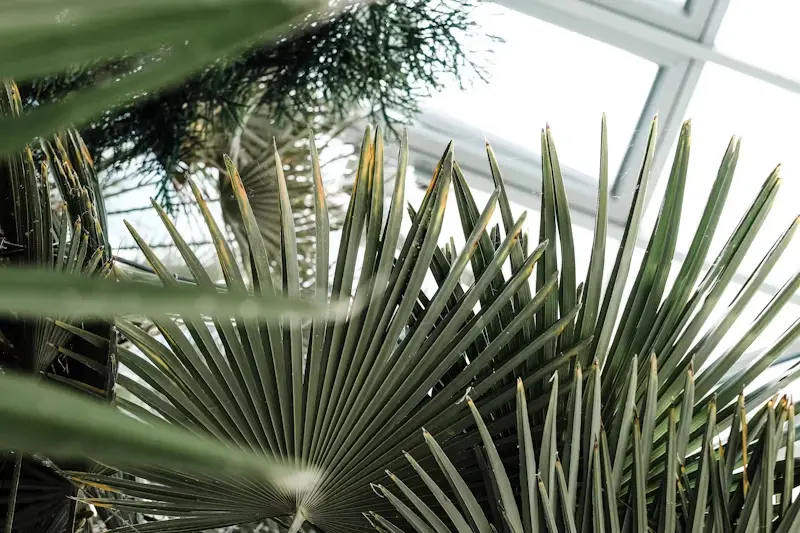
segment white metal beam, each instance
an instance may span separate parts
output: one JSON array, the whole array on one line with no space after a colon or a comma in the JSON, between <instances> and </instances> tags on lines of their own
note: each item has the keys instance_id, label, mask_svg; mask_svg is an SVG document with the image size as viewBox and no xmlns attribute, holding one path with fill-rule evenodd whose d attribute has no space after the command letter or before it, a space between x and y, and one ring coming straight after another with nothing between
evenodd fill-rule
<instances>
[{"instance_id":1,"label":"white metal beam","mask_svg":"<svg viewBox=\"0 0 800 533\"><path fill-rule=\"evenodd\" d=\"M702 33L705 22L714 0L648 0L586 0L605 7L610 10L654 25L692 39L697 40Z\"/></svg>"},{"instance_id":2,"label":"white metal beam","mask_svg":"<svg viewBox=\"0 0 800 533\"><path fill-rule=\"evenodd\" d=\"M655 152L651 182L646 195L646 209L650 205L658 182L663 176L662 170L669 162L673 147L704 66L705 62L692 58L684 58L671 65L662 66L642 115L640 132L654 114L659 112L659 141ZM639 138L634 140L623 164L623 170L627 173L621 173L614 185L612 193L616 195L629 195L635 185L635 176L632 171L639 166L646 140L641 132ZM712 47L729 2L728 0L713 0L707 5L706 16L702 30L698 36L698 42Z\"/></svg>"},{"instance_id":3,"label":"white metal beam","mask_svg":"<svg viewBox=\"0 0 800 533\"><path fill-rule=\"evenodd\" d=\"M800 93L800 80L784 76L737 59L720 52L713 47L713 42L700 42L637 19L582 0L499 0L498 3L510 8L636 53L636 46L645 45L688 58L705 62L712 62L793 92Z\"/></svg>"},{"instance_id":4,"label":"white metal beam","mask_svg":"<svg viewBox=\"0 0 800 533\"><path fill-rule=\"evenodd\" d=\"M686 115L694 91L700 79L705 62L695 59L690 59L680 73L682 77L679 87L673 95L668 114L665 118L665 132L672 132L672 138L665 138L656 154L654 167L658 173L654 177L654 183L661 179L663 166L667 164L672 147L679 132L679 128ZM711 11L709 11L705 26L699 40L703 45L712 46L720 27L730 0L716 0ZM648 188L646 199L645 208L650 207L656 186Z\"/></svg>"}]
</instances>

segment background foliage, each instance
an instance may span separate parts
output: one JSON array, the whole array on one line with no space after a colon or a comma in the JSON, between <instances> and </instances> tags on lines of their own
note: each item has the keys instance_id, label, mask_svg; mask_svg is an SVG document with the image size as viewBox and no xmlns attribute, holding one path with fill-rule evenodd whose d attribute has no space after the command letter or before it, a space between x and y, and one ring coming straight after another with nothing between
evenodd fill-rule
<instances>
[{"instance_id":1,"label":"background foliage","mask_svg":"<svg viewBox=\"0 0 800 533\"><path fill-rule=\"evenodd\" d=\"M380 0L364 5L355 4L329 18L303 24L293 33L276 42L252 47L237 57L223 58L175 86L131 100L107 111L79 130L99 168L134 161L141 172L156 171L165 177L159 198L168 208L173 191L169 180L184 181L186 172L206 149L209 130L232 133L251 104L263 108L276 128L314 126L317 131L325 130L315 122L323 117L328 125L339 125L365 113L393 127L412 118L421 98L449 83L467 84L484 76L484 61L471 54L477 32L471 13L480 0L407 0L400 2ZM62 100L75 92L106 80L121 79L160 58L160 54L141 54L87 63L55 75L31 79L19 85L26 104L34 106ZM491 39L478 42L482 50L489 47Z\"/></svg>"}]
</instances>

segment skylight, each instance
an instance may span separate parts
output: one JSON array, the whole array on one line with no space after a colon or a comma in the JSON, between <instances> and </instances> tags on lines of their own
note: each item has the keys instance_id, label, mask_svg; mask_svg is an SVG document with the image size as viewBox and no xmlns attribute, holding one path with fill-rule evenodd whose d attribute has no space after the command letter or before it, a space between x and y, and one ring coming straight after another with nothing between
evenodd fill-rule
<instances>
[{"instance_id":1,"label":"skylight","mask_svg":"<svg viewBox=\"0 0 800 533\"><path fill-rule=\"evenodd\" d=\"M623 159L658 69L658 65L628 52L495 4L484 4L475 16L483 31L503 38L506 42L495 44L489 83L476 85L463 93L456 85L433 98L424 106L428 110L448 114L454 119L474 128L474 132L452 132L458 144L482 148L484 139L509 142L523 149L539 153L539 131L549 122L555 134L562 164L594 179L598 171L599 118L604 111L608 114L613 135L610 140L609 162L611 175L615 175Z\"/></svg>"}]
</instances>

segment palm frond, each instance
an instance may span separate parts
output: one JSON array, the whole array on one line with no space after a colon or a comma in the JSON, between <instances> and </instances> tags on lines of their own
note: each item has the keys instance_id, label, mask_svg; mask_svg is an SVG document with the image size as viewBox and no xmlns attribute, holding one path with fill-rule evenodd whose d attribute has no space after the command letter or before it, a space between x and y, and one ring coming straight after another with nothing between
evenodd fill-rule
<instances>
[{"instance_id":1,"label":"palm frond","mask_svg":"<svg viewBox=\"0 0 800 533\"><path fill-rule=\"evenodd\" d=\"M243 461L238 469L286 478L281 465L235 452L215 441L206 449L222 455L202 457L202 442L183 432L157 435L142 430L142 424L102 406L35 382L44 381L67 386L75 392L107 402L114 400L116 373L116 333L105 318L96 319L91 302L80 298L81 283L89 299L96 297L98 287L107 287L106 303L120 299L119 285L107 279L112 272L102 200L98 201L96 176L91 161L79 137L71 131L42 144L40 151L26 150L1 162L0 170L9 209L4 209L0 231L9 242L18 243L18 252L5 257L1 271L3 316L0 326L4 343L0 365L3 374L13 371L31 374L32 380L2 376L3 400L0 413L5 430L0 449L14 451L0 460L2 476L0 503L7 511L3 529L16 532L59 533L79 520L76 486L63 471L67 469L82 470L96 466L79 459L89 456L97 460L124 460L148 447L139 440L144 436L162 460L170 455L166 450L172 445L175 463L163 465L176 469L184 459L202 470L230 461ZM19 113L18 94L13 84L6 84L3 112ZM51 216L49 181L55 181L61 199ZM127 297L140 299L142 286L138 285ZM240 310L244 299L233 297L232 309ZM64 280L74 279L73 292ZM84 491L92 496L96 489L88 486ZM46 461L32 454L47 454ZM195 289L190 298L198 298ZM88 316L92 320L76 320Z\"/></svg>"},{"instance_id":2,"label":"palm frond","mask_svg":"<svg viewBox=\"0 0 800 533\"><path fill-rule=\"evenodd\" d=\"M225 168L223 154L229 154L238 171L275 271L280 273L281 221L281 211L276 164L273 147L280 153L290 205L293 216L298 258L298 267L303 289L310 288L315 277L315 219L314 200L315 188L312 164L309 160L309 141L307 131L294 125L282 126L275 124L270 106L256 103L244 115L239 126L233 131L212 129L202 144L190 147L191 154L184 155L183 160L196 161L206 169L216 169L217 181L214 188L218 191L224 222L232 231L245 264L249 255L249 242L237 201ZM326 182L328 222L332 230L339 229L343 222L348 196L347 184L340 179ZM343 131L350 122L345 121L336 128L317 123L316 130L328 140L322 152L336 139L338 131ZM332 151L343 152L336 157L354 158L347 146L337 147Z\"/></svg>"},{"instance_id":3,"label":"palm frond","mask_svg":"<svg viewBox=\"0 0 800 533\"><path fill-rule=\"evenodd\" d=\"M8 157L0 165L3 187L2 195L9 203L8 209L4 209L0 226L3 238L18 245L19 252L7 257L3 266L20 267L37 267L47 275L80 275L92 278L104 278L109 273L110 259L105 233L105 212L96 198L96 177L81 140L72 132L67 132L64 137L57 136L35 153L29 148ZM0 321L0 328L6 341L0 363L4 368L53 376L103 389L114 380L108 378L109 356L107 347L102 353L92 351L90 346L82 344L67 331L54 325L57 320L66 320L52 307L30 320L18 313L6 314ZM0 114L15 116L20 112L19 94L14 83L5 83L5 98L0 99ZM70 323L108 337L112 326L106 322L72 322ZM48 183L53 179L64 202L56 212L51 212L51 194ZM81 367L71 373L65 366L69 353L77 353L75 342L79 345L80 356L70 359ZM3 268L3 274L13 276L21 271ZM5 299L14 299L13 290L4 290Z\"/></svg>"},{"instance_id":4,"label":"palm frond","mask_svg":"<svg viewBox=\"0 0 800 533\"><path fill-rule=\"evenodd\" d=\"M800 524L798 500L792 496L794 473L800 466L794 460L797 426L794 417L794 406L786 396L759 406L748 416L742 394L726 448L722 446L718 434L722 429L715 401L708 402L701 441L689 449L677 415L688 399L679 399L668 408L667 454L648 454L648 424L654 413L648 413L648 402L639 408L632 401L625 406L634 412L634 422L623 429L620 436L632 444L627 453L611 462L612 452L604 426L590 443L587 462L571 464L570 469L580 467L583 482L570 491L562 463L555 458L556 483L547 485L544 468L536 475L534 438L523 381L517 380L516 446L519 450L519 463L510 468L511 454L507 454L505 464L497 450L515 445L514 440L493 438L501 421L482 417L472 400L467 401L481 438L479 452L488 455L490 467L486 483L468 486L434 437L425 431L424 438L441 471L423 468L408 454L405 480L390 472L389 477L399 490L399 495L381 484L374 487L395 509L397 514L417 532L509 531L515 533L546 530L552 533L585 530L619 532L624 529L645 533L649 531L661 532L718 530L723 531L794 531ZM364 515L379 530L403 531L396 523L374 511ZM616 485L613 472L627 470L628 482L623 488ZM554 380L548 411L555 411L559 400ZM483 509L496 507L501 511L490 521ZM653 398L657 382L651 379L646 392ZM591 411L581 411L585 424L591 424ZM542 455L547 454L548 440L543 437L540 448ZM440 505L434 511L425 502L438 501ZM649 359L656 374L656 358ZM448 487L433 479L448 480ZM565 427L559 434L568 435Z\"/></svg>"},{"instance_id":5,"label":"palm frond","mask_svg":"<svg viewBox=\"0 0 800 533\"><path fill-rule=\"evenodd\" d=\"M118 408L155 427L167 423L295 465L307 464L323 473L318 480L288 494L271 484L221 476L193 476L140 464L123 468L132 480L104 474L77 474L76 479L112 490L116 496L89 500L160 520L123 527L124 531L191 531L272 517L298 528L306 521L326 531L360 531L369 527L359 514L372 508L378 527L396 532L397 512L420 530L441 528L430 512L460 531L502 529L642 529L659 517L652 504L665 463L680 475L664 521L701 528L707 508L738 480L735 460L718 481L719 447L711 437L738 421L751 429L730 451L748 463L746 450L770 451L756 434L770 420L765 402L800 374L797 364L764 383L739 403L756 414L748 422L735 400L745 383L727 374L799 287L800 277L793 276L740 338L717 359L712 353L792 237L797 220L792 222L715 325L700 335L758 231L780 182L773 172L715 262L703 272L708 239L713 238L738 155L738 141L731 142L689 253L672 285L667 284L686 184L690 124L683 128L663 204L641 264L632 261L654 149L656 126L652 127L623 239L607 283L602 266L606 243L607 184L606 123L602 126L599 216L589 271L579 284L567 199L552 132L542 131L544 181L538 245L529 247L523 216L514 221L499 167L489 149L490 166L498 188L484 208L477 205L448 145L420 205L408 210L412 228L401 238L408 145L403 140L391 202L384 206L384 153L381 133L366 132L332 278L316 276L317 298L355 302L344 321L315 316L309 325L288 314L277 321L246 313L202 315L189 309L151 315L160 335L155 338L121 318L116 325L133 347L117 349L126 372L117 382L130 396ZM240 174L231 160L225 163L248 243L247 276L197 188L191 185L212 237L229 293L250 289L263 298L295 298L300 291L296 226L281 158L273 152L280 210L280 255L272 258ZM370 485L387 466L399 479L406 470L424 471L438 462L443 474L421 477L435 499L419 496L420 483L404 483L422 517ZM330 252L330 226L319 164L312 138L317 269L322 272ZM213 288L213 282L164 211L155 207L200 288ZM460 251L452 242L439 246L444 210L452 189L466 242ZM754 361L754 367L771 367L800 332L799 320ZM178 283L152 249L132 232L166 292ZM484 430L473 432L474 419L460 404L466 392L492 417ZM497 476L499 463L520 456L520 476ZM789 409L778 400L774 428L783 427ZM529 395L525 417L513 405L518 394ZM467 286L460 281L469 264L475 279ZM680 408L680 418L671 435L670 412ZM418 443L417 434L424 426L429 447ZM503 227L490 225L498 205ZM411 463L400 456L404 449L419 459ZM432 292L422 287L431 277L438 287ZM487 435L499 439L494 449L485 444ZM516 435L522 445L507 450ZM665 453L671 444L678 459Z\"/></svg>"},{"instance_id":6,"label":"palm frond","mask_svg":"<svg viewBox=\"0 0 800 533\"><path fill-rule=\"evenodd\" d=\"M545 247L523 256L512 275L477 313L473 310L486 295L521 236L524 217L516 221L495 249L486 242L488 225L496 207L499 193L494 194L486 207L468 212L474 226L462 251L449 250L446 258L438 245L449 189L458 179L451 146L446 151L421 205L413 214L411 230L403 240L399 234L403 216L407 146L403 141L391 202L384 207L382 133L367 130L331 283L325 275L316 277L318 297L366 302L363 307L353 307L346 321L316 319L307 326L288 316L278 323L240 316L204 321L191 314L153 317L163 342L150 337L130 323L118 321L118 328L137 350L119 349L120 361L137 379L120 378L119 384L137 400L119 407L156 425L165 421L256 451L276 454L289 464L307 461L324 473L319 481L294 494L283 494L267 483L251 484L236 479L198 478L188 485L180 474L142 466L126 471L143 480L128 485L106 476L85 479L145 500L135 504L139 512L172 520L131 526L131 530L214 528L220 521L243 522L254 518L281 517L333 530L365 529L360 513L375 497L367 482L383 469L385 460L411 444L420 425L447 426L452 422L452 403L480 372L487 372L493 359L506 360L505 347L557 286L554 278L532 297L522 318L504 324L487 350L471 365L464 365L464 351L480 353L484 325L499 324L499 314L513 315L510 302L531 274ZM240 175L229 159L227 169L248 240L253 288L260 294L296 296L299 290L297 240L282 160L274 153L281 217L280 269L270 269L271 258ZM230 291L246 286L245 278L198 189L194 187ZM318 158L311 140L315 191L317 265L326 271L330 227ZM156 208L200 287L210 284L193 253L164 212ZM141 249L168 288L176 282L152 250L139 238ZM483 268L470 288L460 285L461 274L480 252ZM440 275L441 288L429 297L421 290L430 270ZM560 324L546 330L537 340L541 347L562 333ZM502 377L521 365L519 356L494 373ZM144 480L167 486L167 497Z\"/></svg>"},{"instance_id":7,"label":"palm frond","mask_svg":"<svg viewBox=\"0 0 800 533\"><path fill-rule=\"evenodd\" d=\"M34 533L38 532L49 533L60 533L69 521L71 506L68 497L77 495L72 484L67 480L55 474L51 466L29 456L24 457L20 452L10 457L4 454L0 463L0 477L3 481L0 491L0 506L5 518L1 523L5 532L10 524L14 533ZM14 486L14 480L19 467L19 482Z\"/></svg>"},{"instance_id":8,"label":"palm frond","mask_svg":"<svg viewBox=\"0 0 800 533\"><path fill-rule=\"evenodd\" d=\"M598 212L591 261L578 298L584 305L574 330L582 333L572 343L586 341L585 334L594 333L591 348L567 364L556 364L548 401L543 391L544 379L519 373L517 415L502 410L502 400L513 396L507 389L488 396L483 382L468 393L484 403L485 427L476 415L483 445L476 453L493 457L491 437L507 448L516 437L520 464L509 494L505 472L495 467L488 479L477 478L472 465L457 454L467 439L479 445L463 425L463 433L441 432L441 447L451 447L465 466L463 473L481 508L497 518L490 527L510 531L653 530L662 531L745 530L757 524L765 530L787 531L796 526L793 510L795 421L790 398L774 396L800 377L800 367L784 354L800 333L800 318L757 354L744 354L800 287L800 274L793 275L751 323L736 336L731 329L793 237L799 220L788 221L787 227L721 315L709 324L711 317L760 228L780 184L776 169L769 177L718 256L704 272L709 241L714 237L740 151L737 138L730 142L690 249L672 285L667 283L676 244L687 177L691 124L684 123L662 206L638 271L632 260L657 130L654 122L624 234L608 283L603 281L607 203L607 148L605 118L602 127ZM573 243L567 227L556 222L568 207L551 132L542 131L543 170L544 180L540 232L559 246L536 281L560 271L559 304L579 293L564 273L575 269ZM367 515L377 528L398 531L397 516L421 530L404 507L393 505L393 511ZM451 479L451 472L429 473L421 482L403 481L417 499L431 503L429 479ZM542 311L534 325L541 330L565 315L560 307ZM472 531L487 530L469 505L460 511ZM450 519L446 528L463 531L463 523L443 506L436 516ZM546 348L535 355L534 368L557 360ZM743 391L758 378L761 383L745 397ZM773 510L773 492L784 515ZM506 467L516 451L503 453ZM764 475L764 485L754 487L755 477ZM570 379L567 387L558 385L561 376ZM499 173L489 149L493 174ZM790 461L777 460L779 449ZM441 502L443 497L433 489L434 500ZM789 365L776 366L782 355ZM559 461L553 450L564 450ZM773 489L774 475L782 479Z\"/></svg>"}]
</instances>

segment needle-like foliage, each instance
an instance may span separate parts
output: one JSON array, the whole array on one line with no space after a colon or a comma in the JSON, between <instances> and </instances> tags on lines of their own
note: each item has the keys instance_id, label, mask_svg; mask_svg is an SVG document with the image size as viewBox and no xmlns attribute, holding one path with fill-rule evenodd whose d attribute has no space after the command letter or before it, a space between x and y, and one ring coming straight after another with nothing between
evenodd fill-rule
<instances>
[{"instance_id":1,"label":"needle-like foliage","mask_svg":"<svg viewBox=\"0 0 800 533\"><path fill-rule=\"evenodd\" d=\"M331 532L367 528L360 514L375 497L368 482L383 469L385 461L412 444L421 425L459 431L462 421L451 407L467 385L501 361L505 367L494 370L495 380L521 366L524 357L508 346L523 320L510 320L514 295L526 282L547 245L540 245L522 260L508 280L502 280L502 268L513 249L516 256L525 216L521 217L495 249L489 243L486 228L496 208L499 190L482 210L465 212L474 225L461 252L437 246L450 188L463 195L465 182L455 169L452 146L444 154L422 203L413 213L411 230L401 239L400 226L406 211L404 201L407 147L403 140L392 199L385 207L383 136L366 132L353 193L343 227L332 283L327 276L316 276L316 295L337 300L353 298L354 304L345 322L317 319L306 325L289 316L277 323L249 318L205 319L189 314L152 316L162 339L153 338L125 319L118 319L117 328L137 349L118 348L120 363L134 375L121 374L118 382L134 399L117 398L119 408L153 425L174 424L261 453L279 456L288 464L307 463L324 473L318 481L290 494L266 482L191 476L141 465L124 470L142 480L121 483L117 477L75 472L73 480L138 499L92 499L90 503L172 519L130 526L131 531L191 531L277 516L300 526L305 520ZM300 293L295 231L279 155L275 153L282 216L280 274L271 270L269 256L236 168L228 161L228 171L249 239L251 285L261 294L281 293L292 298ZM330 243L322 180L312 140L312 160L316 190L316 238L318 271L326 272ZM196 188L229 290L248 284ZM212 283L162 208L154 204L200 287ZM132 227L131 232L166 287L177 282ZM557 338L576 311L533 338L528 350L537 350ZM543 305L557 285L554 276L527 302L527 318ZM459 284L464 271L479 253L482 269L471 288ZM421 289L431 270L443 286L429 297ZM500 328L487 345L484 326ZM464 353L476 358L465 366Z\"/></svg>"},{"instance_id":2,"label":"needle-like foliage","mask_svg":"<svg viewBox=\"0 0 800 533\"><path fill-rule=\"evenodd\" d=\"M81 126L106 114L109 109L183 81L188 76L202 72L221 58L232 57L257 43L274 42L302 24L312 24L336 13L336 4L331 11L326 0L226 0L210 3L187 2L180 0L120 0L110 5L102 0L73 0L67 5L57 2L28 2L24 0L7 0L3 6L2 40L0 46L0 78L25 83L35 79L74 71L77 65L91 65L117 58L133 58L119 69L80 83L67 97L58 100L31 97L30 105L43 104L19 117L5 117L0 123L0 153L5 154L21 149L36 136L48 135L70 124ZM155 121L160 113L156 110L150 118Z\"/></svg>"},{"instance_id":3,"label":"needle-like foliage","mask_svg":"<svg viewBox=\"0 0 800 533\"><path fill-rule=\"evenodd\" d=\"M203 68L178 84L124 103L95 118L80 131L99 166L134 162L142 173L158 172L163 180L159 200L167 208L174 192L171 180L185 181L184 170L196 162L195 155L207 148L206 135L230 134L240 125L250 103L256 102L276 127L304 131L316 116L325 116L328 124L343 124L362 108L375 119L395 125L417 113L419 101L448 82L459 83L482 78L485 66L474 48L478 31L472 12L480 0L407 0L399 3L380 0L367 2L329 2L344 7L327 16L302 22L293 32L276 41L262 42L224 58L219 52ZM20 87L27 104L38 105L63 101L72 94L108 80L123 80L152 63L152 49L144 53L129 53L116 58L74 63L67 71L28 80ZM152 48L174 45L155 36L150 43ZM252 21L272 22L264 12L251 14ZM326 3L308 1L305 5Z\"/></svg>"},{"instance_id":4,"label":"needle-like foliage","mask_svg":"<svg viewBox=\"0 0 800 533\"><path fill-rule=\"evenodd\" d=\"M560 269L558 294L532 324L538 330L560 317L576 300L584 303L577 318L554 343L532 356L532 369L552 363L555 352L591 334L591 348L569 361L562 361L549 383L518 374L515 412L498 411L496 402L470 393L482 406L483 418L470 398L467 402L481 435L423 432L427 448L406 457L408 464L388 475L398 489L375 485L393 509L390 515L377 509L366 516L378 530L397 533L408 526L415 531L608 532L795 531L799 526L794 453L797 428L791 397L779 394L800 376L800 363L787 350L800 333L800 318L758 353L745 353L800 287L800 273L791 276L748 327L736 332L731 329L795 234L799 219L787 220L787 227L714 323L709 319L759 230L781 184L777 169L771 173L716 259L707 266L707 248L717 228L739 154L739 140L731 140L689 250L672 284L668 283L687 185L691 123L682 127L662 206L638 270L632 259L652 162L656 125L654 121L624 233L610 276L605 276L608 185L606 126L603 120L597 217L589 269L577 284L568 204L551 131L542 131L543 177L540 236L559 244L546 250L536 284ZM455 443L472 437L475 450L465 455ZM489 148L492 170L499 183L499 171ZM421 467L415 459L432 457L436 460Z\"/></svg>"}]
</instances>

